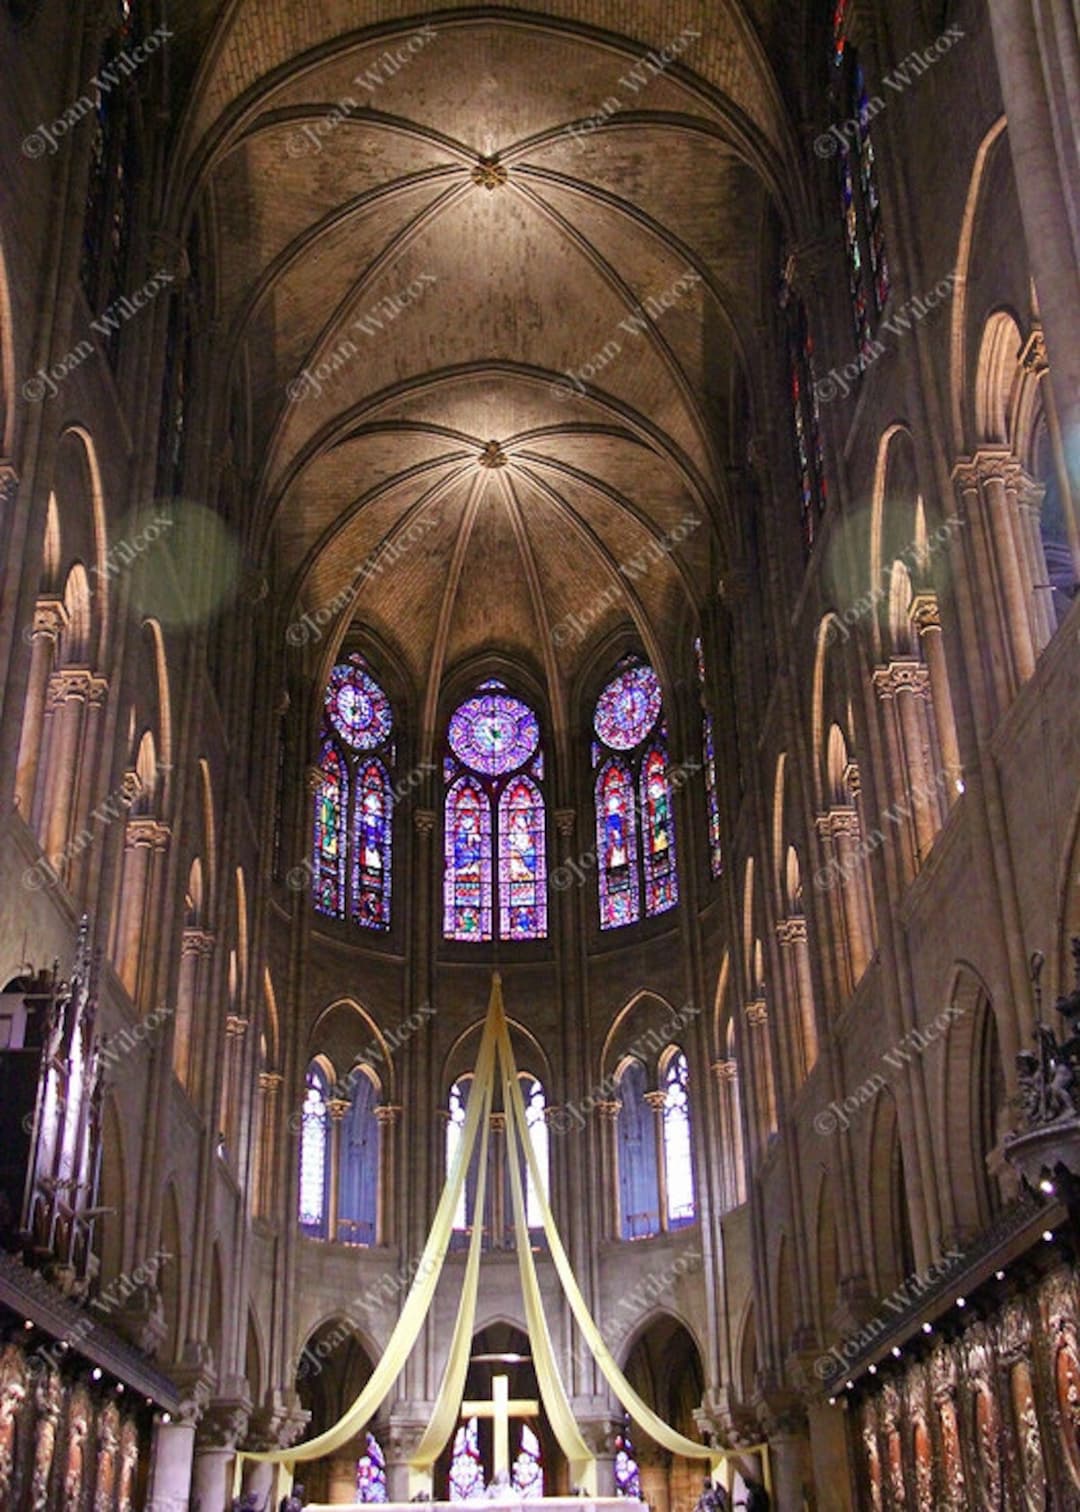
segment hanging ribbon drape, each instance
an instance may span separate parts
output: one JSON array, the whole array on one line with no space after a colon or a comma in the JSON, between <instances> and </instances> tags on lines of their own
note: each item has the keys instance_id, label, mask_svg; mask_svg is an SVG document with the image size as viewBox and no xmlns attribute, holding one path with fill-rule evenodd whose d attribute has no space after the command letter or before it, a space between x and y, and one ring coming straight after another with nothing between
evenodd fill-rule
<instances>
[{"instance_id":1,"label":"hanging ribbon drape","mask_svg":"<svg viewBox=\"0 0 1080 1512\"><path fill-rule=\"evenodd\" d=\"M497 1067L502 1081L516 1247L526 1318L541 1399L575 1484L596 1495L596 1461L576 1422L556 1360L531 1247L518 1150L521 1145L556 1272L581 1333L609 1387L635 1423L659 1445L677 1455L709 1461L714 1474L724 1461L761 1453L766 1488L772 1490L767 1445L736 1451L718 1450L689 1439L666 1424L631 1386L603 1341L576 1280L552 1214L529 1131L501 994L501 979L496 972L462 1132L415 1277L386 1349L361 1393L337 1423L311 1440L282 1450L246 1453L237 1456L234 1485L239 1491L243 1461L272 1463L282 1468L284 1489L289 1488L295 1464L321 1458L344 1446L371 1420L403 1368L427 1318L446 1256L478 1134L481 1144L472 1233L451 1345L431 1419L409 1461L410 1494L430 1489L432 1468L454 1429L464 1392L476 1315L487 1170L487 1151Z\"/></svg>"}]
</instances>

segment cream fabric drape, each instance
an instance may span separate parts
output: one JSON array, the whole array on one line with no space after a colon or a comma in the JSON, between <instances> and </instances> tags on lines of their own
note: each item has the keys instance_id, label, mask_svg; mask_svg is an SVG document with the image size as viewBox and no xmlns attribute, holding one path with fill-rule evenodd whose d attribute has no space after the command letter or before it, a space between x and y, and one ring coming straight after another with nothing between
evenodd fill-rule
<instances>
[{"instance_id":1,"label":"cream fabric drape","mask_svg":"<svg viewBox=\"0 0 1080 1512\"><path fill-rule=\"evenodd\" d=\"M596 1462L574 1418L554 1353L531 1247L517 1149L520 1142L530 1174L553 1263L579 1329L609 1387L637 1426L659 1445L677 1455L708 1461L714 1476L726 1460L761 1454L766 1488L772 1490L767 1444L736 1451L722 1451L689 1439L666 1424L637 1393L618 1366L598 1330L576 1280L552 1214L529 1131L502 999L500 975L495 974L462 1134L411 1289L385 1351L366 1386L338 1423L313 1439L284 1450L238 1455L235 1482L238 1488L243 1459L282 1465L288 1485L295 1463L320 1458L343 1446L369 1422L405 1365L430 1308L449 1244L477 1135L482 1131L474 1221L458 1313L439 1393L427 1428L409 1463L411 1493L430 1489L432 1468L457 1422L465 1383L476 1315L487 1168L487 1145L497 1068L502 1078L516 1245L525 1312L541 1398L575 1483L596 1495Z\"/></svg>"}]
</instances>

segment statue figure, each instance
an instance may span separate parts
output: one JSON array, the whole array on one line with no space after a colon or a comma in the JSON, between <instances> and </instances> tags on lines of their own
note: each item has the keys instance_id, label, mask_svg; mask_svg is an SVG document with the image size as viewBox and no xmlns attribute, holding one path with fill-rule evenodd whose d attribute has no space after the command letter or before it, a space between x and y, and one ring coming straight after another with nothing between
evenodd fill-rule
<instances>
[{"instance_id":1,"label":"statue figure","mask_svg":"<svg viewBox=\"0 0 1080 1512\"><path fill-rule=\"evenodd\" d=\"M710 1478L706 1478L703 1483L703 1490L695 1506L694 1512L729 1512L729 1500L726 1490L713 1482Z\"/></svg>"}]
</instances>

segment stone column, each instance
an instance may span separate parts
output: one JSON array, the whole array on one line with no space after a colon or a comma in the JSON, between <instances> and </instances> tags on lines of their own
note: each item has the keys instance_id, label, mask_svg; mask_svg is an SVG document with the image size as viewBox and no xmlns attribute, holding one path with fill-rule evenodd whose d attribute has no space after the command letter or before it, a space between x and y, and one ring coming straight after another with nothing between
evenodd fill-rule
<instances>
[{"instance_id":1,"label":"stone column","mask_svg":"<svg viewBox=\"0 0 1080 1512\"><path fill-rule=\"evenodd\" d=\"M505 1112L492 1112L490 1116L490 1137L487 1202L491 1218L489 1237L489 1247L494 1250L506 1248L506 1228L509 1215L505 1210L506 1176L506 1145L505 1141L506 1117ZM475 1221L483 1223L483 1215L477 1213Z\"/></svg>"},{"instance_id":2,"label":"stone column","mask_svg":"<svg viewBox=\"0 0 1080 1512\"><path fill-rule=\"evenodd\" d=\"M237 1443L245 1436L248 1418L248 1407L228 1400L211 1405L198 1427L195 1445L192 1482L192 1504L199 1506L200 1512L227 1512L231 1506L234 1463Z\"/></svg>"},{"instance_id":3,"label":"stone column","mask_svg":"<svg viewBox=\"0 0 1080 1512\"><path fill-rule=\"evenodd\" d=\"M818 1059L818 1045L809 957L806 918L801 915L792 915L777 924L777 936L783 958L791 1010L790 1031L792 1040L797 1042L799 1075L792 1088L800 1086Z\"/></svg>"},{"instance_id":4,"label":"stone column","mask_svg":"<svg viewBox=\"0 0 1080 1512\"><path fill-rule=\"evenodd\" d=\"M148 1482L147 1512L186 1512L191 1498L195 1431L195 1421L162 1421L158 1418L154 1423L151 1446Z\"/></svg>"},{"instance_id":5,"label":"stone column","mask_svg":"<svg viewBox=\"0 0 1080 1512\"><path fill-rule=\"evenodd\" d=\"M929 676L933 712L942 765L947 778L942 799L944 808L951 807L959 791L957 785L962 772L957 739L954 711L943 642L941 623L936 596L931 593L915 595L910 608L910 616L918 634Z\"/></svg>"},{"instance_id":6,"label":"stone column","mask_svg":"<svg viewBox=\"0 0 1080 1512\"><path fill-rule=\"evenodd\" d=\"M1056 477L1063 505L1063 512L1073 565L1074 578L1080 582L1080 525L1075 508L1076 494L1071 483L1053 383L1048 377L1049 369L1042 327L1037 325L1033 329L1018 360L1025 370L1034 373L1037 378L1053 457Z\"/></svg>"},{"instance_id":7,"label":"stone column","mask_svg":"<svg viewBox=\"0 0 1080 1512\"><path fill-rule=\"evenodd\" d=\"M869 859L856 849L863 837L858 815L854 806L838 806L829 811L828 820L841 873L838 884L840 890L850 973L849 989L853 990L861 978L869 961L872 932L869 910L868 887L865 871Z\"/></svg>"},{"instance_id":8,"label":"stone column","mask_svg":"<svg viewBox=\"0 0 1080 1512\"><path fill-rule=\"evenodd\" d=\"M770 1453L772 1484L772 1505L778 1508L798 1509L804 1507L803 1490L810 1485L810 1446L805 1415L800 1408L792 1406L779 1413L767 1412L767 1434Z\"/></svg>"},{"instance_id":9,"label":"stone column","mask_svg":"<svg viewBox=\"0 0 1080 1512\"><path fill-rule=\"evenodd\" d=\"M775 1085L771 1054L768 1038L768 1013L765 999L756 999L745 1006L745 1014L748 1026L752 1060L758 1091L757 1100L761 1122L759 1133L760 1150L764 1152L770 1134L777 1130L777 1111Z\"/></svg>"},{"instance_id":10,"label":"stone column","mask_svg":"<svg viewBox=\"0 0 1080 1512\"><path fill-rule=\"evenodd\" d=\"M338 1234L340 1187L341 1127L343 1119L350 1106L347 1100L332 1097L326 1104L330 1120L330 1148L328 1160L330 1173L327 1225L327 1241L336 1241Z\"/></svg>"},{"instance_id":11,"label":"stone column","mask_svg":"<svg viewBox=\"0 0 1080 1512\"><path fill-rule=\"evenodd\" d=\"M1074 14L1044 0L990 0L989 13L1025 240L1047 343L1058 416L1068 449L1067 461L1074 506L1080 494L1080 303L1078 299L1077 257L1080 246L1080 210L1077 186L1077 45Z\"/></svg>"},{"instance_id":12,"label":"stone column","mask_svg":"<svg viewBox=\"0 0 1080 1512\"><path fill-rule=\"evenodd\" d=\"M952 477L957 496L959 518L967 522L968 530L964 533L974 596L982 612L978 618L979 645L976 649L988 679L987 691L993 701L995 717L1007 709L1011 696L1009 654L1002 621L1007 613L994 565L988 529L979 483L979 470L971 459L962 459L955 465Z\"/></svg>"},{"instance_id":13,"label":"stone column","mask_svg":"<svg viewBox=\"0 0 1080 1512\"><path fill-rule=\"evenodd\" d=\"M653 1109L657 1166L657 1183L659 1214L659 1230L664 1233L668 1226L667 1178L664 1137L664 1117L665 1093L661 1090L652 1090L644 1093L644 1101Z\"/></svg>"},{"instance_id":14,"label":"stone column","mask_svg":"<svg viewBox=\"0 0 1080 1512\"><path fill-rule=\"evenodd\" d=\"M36 605L31 633L31 658L24 705L21 735L18 751L15 790L16 805L28 826L32 820L39 759L44 736L46 695L57 644L68 617L62 600L53 598L41 598Z\"/></svg>"},{"instance_id":15,"label":"stone column","mask_svg":"<svg viewBox=\"0 0 1080 1512\"><path fill-rule=\"evenodd\" d=\"M183 931L177 991L177 1005L173 1043L173 1066L177 1078L189 1093L193 1093L192 1074L196 1062L194 1058L196 1024L204 998L206 964L213 950L214 936L205 930L188 928Z\"/></svg>"},{"instance_id":16,"label":"stone column","mask_svg":"<svg viewBox=\"0 0 1080 1512\"><path fill-rule=\"evenodd\" d=\"M330 1458L327 1473L327 1501L333 1505L341 1505L357 1502L357 1466L359 1455L354 1440L352 1453L343 1451Z\"/></svg>"},{"instance_id":17,"label":"stone column","mask_svg":"<svg viewBox=\"0 0 1080 1512\"><path fill-rule=\"evenodd\" d=\"M148 934L146 927L147 900L154 871L155 857L166 849L170 835L169 828L152 817L135 817L128 820L126 828L113 956L118 974L133 1001L138 1003L144 942Z\"/></svg>"},{"instance_id":18,"label":"stone column","mask_svg":"<svg viewBox=\"0 0 1080 1512\"><path fill-rule=\"evenodd\" d=\"M258 1077L258 1124L257 1167L254 1178L254 1209L256 1215L268 1219L272 1217L271 1199L272 1195L273 1160L277 1139L278 1106L283 1078L280 1073L261 1071Z\"/></svg>"},{"instance_id":19,"label":"stone column","mask_svg":"<svg viewBox=\"0 0 1080 1512\"><path fill-rule=\"evenodd\" d=\"M621 1237L621 1222L617 1140L618 1118L622 1105L619 1100L606 1100L595 1103L596 1111L599 1122L599 1131L601 1162L601 1187L603 1210L601 1217L600 1231L605 1238L616 1239Z\"/></svg>"},{"instance_id":20,"label":"stone column","mask_svg":"<svg viewBox=\"0 0 1080 1512\"><path fill-rule=\"evenodd\" d=\"M379 1170L375 1243L380 1245L394 1243L396 1236L396 1227L394 1221L396 1206L392 1199L396 1166L396 1125L401 1109L399 1105L383 1104L375 1108L374 1115L380 1128Z\"/></svg>"},{"instance_id":21,"label":"stone column","mask_svg":"<svg viewBox=\"0 0 1080 1512\"><path fill-rule=\"evenodd\" d=\"M722 1195L725 1212L743 1202L741 1177L744 1167L742 1131L737 1102L737 1062L733 1060L718 1060L711 1065L716 1081L719 1106L719 1121L723 1148L721 1152L721 1173Z\"/></svg>"},{"instance_id":22,"label":"stone column","mask_svg":"<svg viewBox=\"0 0 1080 1512\"><path fill-rule=\"evenodd\" d=\"M920 866L932 846L938 825L938 807L931 763L926 748L926 722L917 704L926 700L929 692L929 670L917 661L905 659L894 661L874 674L875 687L884 701L892 701L895 708L901 760L901 774L910 804L915 843L914 867Z\"/></svg>"},{"instance_id":23,"label":"stone column","mask_svg":"<svg viewBox=\"0 0 1080 1512\"><path fill-rule=\"evenodd\" d=\"M65 668L53 673L48 690L48 756L46 780L40 799L38 828L46 856L62 874L67 874L63 857L70 838L71 823L78 788L83 726L87 704L98 680L86 669Z\"/></svg>"},{"instance_id":24,"label":"stone column","mask_svg":"<svg viewBox=\"0 0 1080 1512\"><path fill-rule=\"evenodd\" d=\"M1015 525L1015 492L1018 468L1011 460L992 453L978 453L974 458L1001 586L1006 620L1004 630L1017 686L1027 681L1034 671L1035 655L1031 632L1029 609L1032 586L1027 579L1026 561L1020 554Z\"/></svg>"}]
</instances>

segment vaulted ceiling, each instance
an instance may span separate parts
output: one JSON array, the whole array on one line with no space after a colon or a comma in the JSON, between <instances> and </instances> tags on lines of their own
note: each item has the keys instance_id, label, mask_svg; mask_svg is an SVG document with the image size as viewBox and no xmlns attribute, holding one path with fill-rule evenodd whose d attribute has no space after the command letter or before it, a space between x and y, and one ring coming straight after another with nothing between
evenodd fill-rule
<instances>
[{"instance_id":1,"label":"vaulted ceiling","mask_svg":"<svg viewBox=\"0 0 1080 1512\"><path fill-rule=\"evenodd\" d=\"M713 588L739 524L730 479L740 411L753 384L759 310L777 275L771 228L789 218L781 168L791 144L775 81L750 21L732 5L557 0L543 17L520 10L442 10L428 20L399 3L239 3L226 7L203 56L177 152L177 181L210 225L227 392L245 374L257 477L257 545L272 558L283 600L314 611L354 584L336 629L358 615L401 659L432 707L445 671L485 648L530 658L559 703L593 637L629 620L662 668L666 636ZM395 563L357 583L358 568L389 547ZM588 623L588 634L566 631L573 615Z\"/></svg>"}]
</instances>

